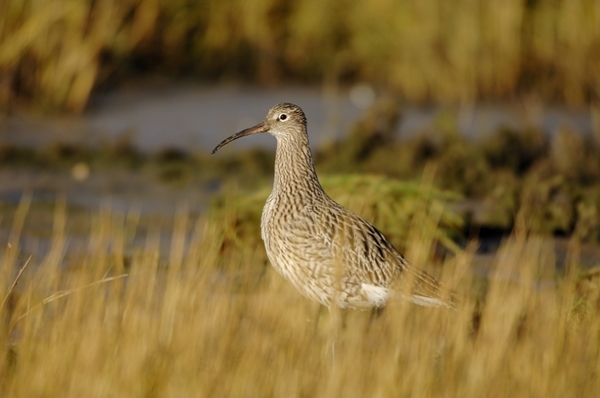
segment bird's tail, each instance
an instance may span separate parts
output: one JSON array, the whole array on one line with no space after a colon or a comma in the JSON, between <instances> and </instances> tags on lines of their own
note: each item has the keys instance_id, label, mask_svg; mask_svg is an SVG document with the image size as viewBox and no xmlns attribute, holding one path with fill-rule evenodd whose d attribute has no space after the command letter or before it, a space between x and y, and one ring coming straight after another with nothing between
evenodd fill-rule
<instances>
[{"instance_id":1,"label":"bird's tail","mask_svg":"<svg viewBox=\"0 0 600 398\"><path fill-rule=\"evenodd\" d=\"M407 299L415 304L427 307L434 307L447 308L456 310L456 306L459 300L459 295L451 291L426 272L415 267L411 267L412 274L409 279L411 283L409 287L406 291L410 292Z\"/></svg>"}]
</instances>

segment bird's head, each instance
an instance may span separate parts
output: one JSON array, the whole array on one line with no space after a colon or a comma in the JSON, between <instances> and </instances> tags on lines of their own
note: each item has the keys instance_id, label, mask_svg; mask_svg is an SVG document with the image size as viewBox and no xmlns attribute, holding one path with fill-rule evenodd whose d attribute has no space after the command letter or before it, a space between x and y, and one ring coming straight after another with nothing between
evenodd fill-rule
<instances>
[{"instance_id":1,"label":"bird's head","mask_svg":"<svg viewBox=\"0 0 600 398\"><path fill-rule=\"evenodd\" d=\"M292 138L306 134L306 118L304 113L301 108L296 105L288 103L282 103L272 107L268 112L264 120L260 123L252 127L243 130L223 140L212 152L214 155L220 148L237 139L246 136L258 133L263 133L267 132L279 139L285 139Z\"/></svg>"}]
</instances>

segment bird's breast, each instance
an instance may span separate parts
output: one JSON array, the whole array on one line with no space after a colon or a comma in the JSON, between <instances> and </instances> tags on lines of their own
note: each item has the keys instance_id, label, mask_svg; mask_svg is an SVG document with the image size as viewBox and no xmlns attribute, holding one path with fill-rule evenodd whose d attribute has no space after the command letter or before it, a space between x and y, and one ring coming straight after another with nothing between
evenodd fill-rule
<instances>
[{"instance_id":1,"label":"bird's breast","mask_svg":"<svg viewBox=\"0 0 600 398\"><path fill-rule=\"evenodd\" d=\"M273 193L271 193L267 200L263 209L261 220L261 236L265 244L268 253L269 248L268 247L268 242L271 235L270 231L272 230L274 217L273 218L274 211L278 201L276 195Z\"/></svg>"}]
</instances>

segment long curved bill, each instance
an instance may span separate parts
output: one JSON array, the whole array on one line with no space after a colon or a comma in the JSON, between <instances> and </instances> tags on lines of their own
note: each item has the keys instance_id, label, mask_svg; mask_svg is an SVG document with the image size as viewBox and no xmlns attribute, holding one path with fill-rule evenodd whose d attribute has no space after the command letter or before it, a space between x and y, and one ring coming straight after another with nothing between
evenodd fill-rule
<instances>
[{"instance_id":1,"label":"long curved bill","mask_svg":"<svg viewBox=\"0 0 600 398\"><path fill-rule=\"evenodd\" d=\"M216 153L220 148L237 139L246 136L258 133L263 133L268 131L268 130L263 121L255 126L245 129L227 138L215 147L211 153L212 154Z\"/></svg>"}]
</instances>

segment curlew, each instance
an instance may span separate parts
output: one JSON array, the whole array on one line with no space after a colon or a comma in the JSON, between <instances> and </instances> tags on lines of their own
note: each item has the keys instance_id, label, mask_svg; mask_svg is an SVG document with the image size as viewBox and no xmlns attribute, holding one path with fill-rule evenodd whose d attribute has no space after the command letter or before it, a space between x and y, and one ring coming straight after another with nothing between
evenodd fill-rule
<instances>
[{"instance_id":1,"label":"curlew","mask_svg":"<svg viewBox=\"0 0 600 398\"><path fill-rule=\"evenodd\" d=\"M277 139L277 143L273 189L264 207L261 220L261 234L269 260L276 271L293 284L301 294L328 307L336 305L342 308L367 309L380 307L397 298L406 299L422 306L454 308L438 281L408 261L377 228L330 198L324 191L319 182L309 146L306 117L301 108L289 103L282 103L271 108L262 122L225 139L213 150L213 154L227 144L239 138L253 134L268 132Z\"/></svg>"}]
</instances>

